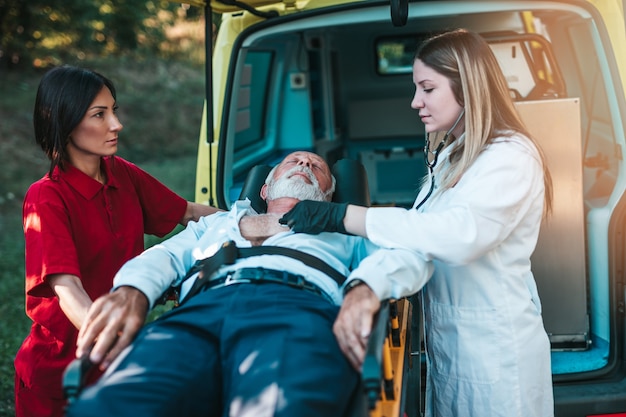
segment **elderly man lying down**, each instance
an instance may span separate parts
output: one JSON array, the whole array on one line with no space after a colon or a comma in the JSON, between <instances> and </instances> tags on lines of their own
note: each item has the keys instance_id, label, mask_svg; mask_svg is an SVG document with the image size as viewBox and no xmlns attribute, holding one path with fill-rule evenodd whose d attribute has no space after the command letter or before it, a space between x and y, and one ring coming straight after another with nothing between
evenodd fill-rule
<instances>
[{"instance_id":1,"label":"elderly man lying down","mask_svg":"<svg viewBox=\"0 0 626 417\"><path fill-rule=\"evenodd\" d=\"M123 266L115 278L114 291L95 302L80 332L77 355L90 354L91 360L108 370L97 383L87 388L68 409L68 416L261 416L344 416L359 379L358 371L343 353L332 330L342 299L341 276L375 283L378 299L398 297L418 291L431 274L431 265L410 251L380 249L364 238L337 233L295 234L277 221L301 199L330 200L335 188L335 180L326 162L314 153L293 152L271 171L260 193L267 203L267 213L256 214L248 200L236 202L230 211L217 213L191 223L179 234L149 249ZM182 285L182 304L143 327L148 310L168 287L180 283L190 270L192 276ZM225 242L240 248L288 248L304 255L292 257L292 253L272 253L235 259L226 264L219 263ZM201 274L194 274L196 261L207 258ZM309 254L325 266L309 261Z\"/></svg>"}]
</instances>

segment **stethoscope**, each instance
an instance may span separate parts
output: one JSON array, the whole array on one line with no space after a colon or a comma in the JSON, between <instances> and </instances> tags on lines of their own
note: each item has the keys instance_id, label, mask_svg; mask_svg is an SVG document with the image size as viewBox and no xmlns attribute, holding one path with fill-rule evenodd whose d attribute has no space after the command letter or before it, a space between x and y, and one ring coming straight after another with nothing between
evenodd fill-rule
<instances>
[{"instance_id":1,"label":"stethoscope","mask_svg":"<svg viewBox=\"0 0 626 417\"><path fill-rule=\"evenodd\" d=\"M424 147L424 157L425 163L428 168L430 176L430 187L428 192L421 202L414 207L417 211L428 199L431 195L434 189L435 180L434 175L434 169L438 161L439 154L442 151L446 144L452 131L456 128L458 124L464 115L465 111L464 107L455 122L449 130L445 134L443 138L435 150L431 151L430 148L430 135L426 133L426 143ZM432 160L428 157L432 154Z\"/></svg>"}]
</instances>

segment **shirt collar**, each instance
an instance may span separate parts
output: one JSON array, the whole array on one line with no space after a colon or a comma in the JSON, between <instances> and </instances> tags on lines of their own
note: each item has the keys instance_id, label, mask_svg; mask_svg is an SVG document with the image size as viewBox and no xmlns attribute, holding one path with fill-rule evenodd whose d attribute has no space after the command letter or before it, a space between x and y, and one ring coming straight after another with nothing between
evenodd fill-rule
<instances>
[{"instance_id":1,"label":"shirt collar","mask_svg":"<svg viewBox=\"0 0 626 417\"><path fill-rule=\"evenodd\" d=\"M116 158L113 156L102 157L102 163L106 174L107 182L105 185L107 187L118 188L118 182L113 172L112 167L116 162Z\"/></svg>"},{"instance_id":2,"label":"shirt collar","mask_svg":"<svg viewBox=\"0 0 626 417\"><path fill-rule=\"evenodd\" d=\"M243 216L247 214L254 215L259 214L251 207L251 201L247 198L244 200L238 200L234 202L228 215L229 219L236 222L237 225Z\"/></svg>"},{"instance_id":3,"label":"shirt collar","mask_svg":"<svg viewBox=\"0 0 626 417\"><path fill-rule=\"evenodd\" d=\"M107 184L104 185L84 173L69 163L65 164L65 170L61 170L58 166L54 168L53 176L64 180L80 194L88 200L92 199L103 187L109 187L118 188L118 184L112 173L110 165L113 163L113 158L107 157L101 159L107 178Z\"/></svg>"}]
</instances>

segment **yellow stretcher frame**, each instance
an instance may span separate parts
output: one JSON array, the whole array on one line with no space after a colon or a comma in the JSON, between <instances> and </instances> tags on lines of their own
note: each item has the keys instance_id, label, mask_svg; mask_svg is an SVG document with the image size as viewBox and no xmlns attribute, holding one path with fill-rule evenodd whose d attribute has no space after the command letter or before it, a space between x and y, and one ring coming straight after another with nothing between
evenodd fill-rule
<instances>
[{"instance_id":1,"label":"yellow stretcher frame","mask_svg":"<svg viewBox=\"0 0 626 417\"><path fill-rule=\"evenodd\" d=\"M420 392L412 393L406 393L406 380L409 370L414 366L411 344L412 303L407 299L393 300L382 303L372 333L362 372L362 383L370 417L397 416L403 416L406 395L420 395ZM419 363L419 356L417 356L417 366Z\"/></svg>"}]
</instances>

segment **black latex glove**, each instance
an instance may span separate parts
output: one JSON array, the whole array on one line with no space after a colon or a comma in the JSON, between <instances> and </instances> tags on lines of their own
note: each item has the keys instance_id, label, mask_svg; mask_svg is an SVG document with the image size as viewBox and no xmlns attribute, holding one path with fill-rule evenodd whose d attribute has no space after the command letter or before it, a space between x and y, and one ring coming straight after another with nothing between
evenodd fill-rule
<instances>
[{"instance_id":1,"label":"black latex glove","mask_svg":"<svg viewBox=\"0 0 626 417\"><path fill-rule=\"evenodd\" d=\"M310 200L306 200L298 203L279 220L279 223L290 227L293 232L301 233L318 234L322 232L338 232L347 234L343 222L346 212L348 204L344 203L323 202Z\"/></svg>"}]
</instances>

